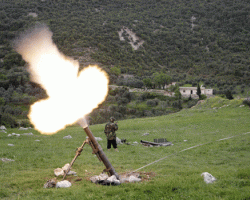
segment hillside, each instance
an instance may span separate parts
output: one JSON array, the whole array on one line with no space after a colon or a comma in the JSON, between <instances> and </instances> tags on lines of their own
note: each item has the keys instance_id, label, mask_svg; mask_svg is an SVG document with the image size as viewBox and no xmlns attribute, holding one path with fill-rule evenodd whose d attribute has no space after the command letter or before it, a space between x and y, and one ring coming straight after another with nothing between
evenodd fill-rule
<instances>
[{"instance_id":1,"label":"hillside","mask_svg":"<svg viewBox=\"0 0 250 200\"><path fill-rule=\"evenodd\" d=\"M19 55L12 49L12 41L19 33L33 26L37 23L46 23L52 31L54 42L63 53L79 61L82 68L91 64L97 64L109 73L111 84L125 85L135 87L143 87L147 84L143 80L149 80L153 82L150 87L157 87L154 78L158 72L167 76L179 85L189 84L195 86L199 82L207 87L213 88L216 94L222 94L229 90L235 95L247 96L250 88L250 62L249 58L250 32L249 22L250 3L246 0L235 1L227 0L186 1L172 0L150 0L146 2L141 0L118 0L108 1L88 0L84 1L74 0L38 0L34 1L24 0L4 0L0 4L0 105L13 104L3 110L9 109L11 114L26 116L29 105L38 99L46 98L45 92L37 85L30 82L29 75L25 68L25 63ZM22 105L21 111L14 108L17 104Z\"/></svg>"},{"instance_id":2,"label":"hillside","mask_svg":"<svg viewBox=\"0 0 250 200\"><path fill-rule=\"evenodd\" d=\"M18 0L14 2L7 0L1 3L1 23L0 27L1 35L0 41L1 49L0 56L2 60L1 67L7 69L24 64L16 54L11 50L10 43L17 33L31 26L37 22L46 23L54 33L54 41L65 54L80 60L82 66L92 63L98 63L108 71L114 66L118 67L122 72L141 76L151 76L153 72L162 71L171 75L175 81L186 81L203 80L206 85L222 87L230 85L234 86L250 83L249 60L250 30L248 25L250 8L250 4L247 0L233 1L229 0L189 1L156 0L142 1L122 0L108 1L79 1L71 0L65 1L39 0L31 2ZM139 44L138 49L132 48ZM119 38L119 32L123 38Z\"/></svg>"}]
</instances>

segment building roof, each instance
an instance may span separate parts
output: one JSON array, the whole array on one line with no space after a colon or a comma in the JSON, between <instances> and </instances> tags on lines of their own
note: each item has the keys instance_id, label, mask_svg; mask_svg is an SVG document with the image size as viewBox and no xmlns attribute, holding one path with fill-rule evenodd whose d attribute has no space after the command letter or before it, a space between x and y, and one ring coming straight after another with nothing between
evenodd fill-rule
<instances>
[{"instance_id":1,"label":"building roof","mask_svg":"<svg viewBox=\"0 0 250 200\"><path fill-rule=\"evenodd\" d=\"M179 89L185 89L196 90L198 88L196 87L179 87ZM205 87L200 87L201 89L205 89Z\"/></svg>"}]
</instances>

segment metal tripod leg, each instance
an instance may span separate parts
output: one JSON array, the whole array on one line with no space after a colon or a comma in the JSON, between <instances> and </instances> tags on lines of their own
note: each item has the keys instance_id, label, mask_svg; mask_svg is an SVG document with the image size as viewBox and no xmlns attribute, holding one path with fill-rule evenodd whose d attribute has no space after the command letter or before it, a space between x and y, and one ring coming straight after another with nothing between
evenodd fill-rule
<instances>
[{"instance_id":1,"label":"metal tripod leg","mask_svg":"<svg viewBox=\"0 0 250 200\"><path fill-rule=\"evenodd\" d=\"M86 143L89 144L89 139L86 139L81 146L81 147L78 148L76 152L76 154L72 161L71 162L67 170L65 171L64 172L63 180L64 180L67 174L70 170L78 156L80 156L82 151L83 151L83 148Z\"/></svg>"}]
</instances>

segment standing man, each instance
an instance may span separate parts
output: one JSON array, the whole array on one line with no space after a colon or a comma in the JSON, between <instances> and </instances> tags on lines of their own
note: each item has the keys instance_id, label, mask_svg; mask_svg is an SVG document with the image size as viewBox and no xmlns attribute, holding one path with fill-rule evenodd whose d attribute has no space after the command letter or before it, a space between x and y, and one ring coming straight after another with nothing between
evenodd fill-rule
<instances>
[{"instance_id":1,"label":"standing man","mask_svg":"<svg viewBox=\"0 0 250 200\"><path fill-rule=\"evenodd\" d=\"M111 146L112 143L114 149L119 152L117 148L116 138L116 134L115 131L118 130L118 126L117 123L114 123L115 119L114 117L111 117L109 122L106 124L104 132L107 138L107 149L110 150Z\"/></svg>"}]
</instances>

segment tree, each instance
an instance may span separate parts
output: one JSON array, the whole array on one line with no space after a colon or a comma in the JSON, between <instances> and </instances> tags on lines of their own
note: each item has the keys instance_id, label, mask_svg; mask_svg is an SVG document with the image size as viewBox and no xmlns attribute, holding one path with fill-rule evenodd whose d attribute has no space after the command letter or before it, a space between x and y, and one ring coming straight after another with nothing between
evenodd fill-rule
<instances>
[{"instance_id":1,"label":"tree","mask_svg":"<svg viewBox=\"0 0 250 200\"><path fill-rule=\"evenodd\" d=\"M143 79L143 81L144 85L148 88L152 88L153 85L151 79L150 78L147 78Z\"/></svg>"},{"instance_id":2,"label":"tree","mask_svg":"<svg viewBox=\"0 0 250 200\"><path fill-rule=\"evenodd\" d=\"M227 99L231 100L234 99L230 90L227 90L225 94Z\"/></svg>"},{"instance_id":3,"label":"tree","mask_svg":"<svg viewBox=\"0 0 250 200\"><path fill-rule=\"evenodd\" d=\"M164 90L165 85L169 83L170 83L171 79L171 77L161 72L161 73L156 72L156 73L153 74L153 79L155 84L159 86L160 89L162 87Z\"/></svg>"},{"instance_id":4,"label":"tree","mask_svg":"<svg viewBox=\"0 0 250 200\"><path fill-rule=\"evenodd\" d=\"M199 97L200 99L201 95L201 89L199 83L197 85L197 94Z\"/></svg>"},{"instance_id":5,"label":"tree","mask_svg":"<svg viewBox=\"0 0 250 200\"><path fill-rule=\"evenodd\" d=\"M175 96L177 100L180 100L181 98L181 91L180 93L179 88L175 88L177 89L173 92L175 92Z\"/></svg>"},{"instance_id":6,"label":"tree","mask_svg":"<svg viewBox=\"0 0 250 200\"><path fill-rule=\"evenodd\" d=\"M119 76L121 74L121 70L117 67L112 67L110 70L111 74L115 74L113 75Z\"/></svg>"},{"instance_id":7,"label":"tree","mask_svg":"<svg viewBox=\"0 0 250 200\"><path fill-rule=\"evenodd\" d=\"M5 102L4 98L0 97L0 105L4 105L5 103Z\"/></svg>"}]
</instances>

